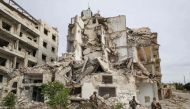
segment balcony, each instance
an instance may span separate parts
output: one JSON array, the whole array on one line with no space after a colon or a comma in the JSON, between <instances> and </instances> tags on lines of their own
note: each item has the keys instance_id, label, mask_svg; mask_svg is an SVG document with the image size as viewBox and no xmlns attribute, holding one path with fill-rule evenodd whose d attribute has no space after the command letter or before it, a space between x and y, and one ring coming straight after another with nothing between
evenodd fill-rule
<instances>
[{"instance_id":1,"label":"balcony","mask_svg":"<svg viewBox=\"0 0 190 109\"><path fill-rule=\"evenodd\" d=\"M0 13L2 13L6 17L18 23L19 24L20 24L24 27L31 31L32 32L37 35L39 35L40 31L39 30L35 28L35 24L31 21L26 18L24 18L20 17L19 13L16 13L16 12L9 9L9 8L2 4L0 4L1 10L0 8Z\"/></svg>"},{"instance_id":2,"label":"balcony","mask_svg":"<svg viewBox=\"0 0 190 109\"><path fill-rule=\"evenodd\" d=\"M17 56L23 58L25 56L21 54L20 54L15 50L14 49L10 49L7 47L0 47L0 53L6 54L12 56Z\"/></svg>"},{"instance_id":3,"label":"balcony","mask_svg":"<svg viewBox=\"0 0 190 109\"><path fill-rule=\"evenodd\" d=\"M1 33L7 36L8 37L12 38L13 39L18 40L24 43L25 44L26 44L36 49L38 49L38 44L29 39L25 37L19 37L18 35L14 34L11 32L6 30L1 27L0 28L0 33Z\"/></svg>"}]
</instances>

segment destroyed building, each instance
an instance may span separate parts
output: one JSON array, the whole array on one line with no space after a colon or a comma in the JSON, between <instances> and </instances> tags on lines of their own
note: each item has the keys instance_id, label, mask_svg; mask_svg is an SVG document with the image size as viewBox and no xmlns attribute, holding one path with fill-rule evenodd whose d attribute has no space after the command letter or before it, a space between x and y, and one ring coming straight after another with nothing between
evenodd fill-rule
<instances>
[{"instance_id":1,"label":"destroyed building","mask_svg":"<svg viewBox=\"0 0 190 109\"><path fill-rule=\"evenodd\" d=\"M32 67L37 65L41 65L48 62L57 61L58 57L58 30L55 28L50 26L46 23L40 20L37 20L13 0L0 0L0 99L9 91L7 90L6 90L4 86L8 85L12 78L13 74L12 72L16 69L18 69L26 67ZM15 82L13 86L17 88L17 82Z\"/></svg>"},{"instance_id":2,"label":"destroyed building","mask_svg":"<svg viewBox=\"0 0 190 109\"><path fill-rule=\"evenodd\" d=\"M39 87L44 83L54 81L58 81L62 83L67 87L71 89L70 97L71 101L84 100L88 99L93 92L96 91L106 105L112 105L118 102L125 103L125 107L129 107L129 102L132 98L132 96L136 96L138 101L145 106L149 106L153 97L158 98L158 85L161 80L161 74L159 52L159 45L157 41L157 33L151 31L148 27L144 27L136 29L129 28L126 24L126 17L123 15L112 17L104 17L97 13L93 14L90 8L82 11L80 16L76 15L75 17L71 18L71 22L68 26L67 45L67 53L63 54L63 56L59 58L59 61L52 63L47 63L43 65L39 65L32 67L28 67L22 68L13 72L11 78L5 88L9 92L11 91L16 93L19 105L25 105L32 101L39 102L43 102L44 98Z\"/></svg>"},{"instance_id":3,"label":"destroyed building","mask_svg":"<svg viewBox=\"0 0 190 109\"><path fill-rule=\"evenodd\" d=\"M120 15L115 17L110 17L106 18L102 17L99 13L93 14L91 10L88 9L81 12L81 16L77 16L72 18L69 27L69 32L67 38L68 40L67 51L73 53L74 59L76 61L85 61L81 70L77 69L77 71L71 74L76 82L80 82L81 88L81 98L88 98L96 90L101 97L107 94L111 97L115 97L118 101L122 101L123 103L127 103L133 96L137 96L137 98L141 103L145 105L149 105L153 97L158 97L157 88L157 84L160 83L161 79L160 61L159 54L159 45L157 42L157 33L151 31L148 27L144 27L136 29L132 29L126 26L126 19L124 15Z\"/></svg>"}]
</instances>

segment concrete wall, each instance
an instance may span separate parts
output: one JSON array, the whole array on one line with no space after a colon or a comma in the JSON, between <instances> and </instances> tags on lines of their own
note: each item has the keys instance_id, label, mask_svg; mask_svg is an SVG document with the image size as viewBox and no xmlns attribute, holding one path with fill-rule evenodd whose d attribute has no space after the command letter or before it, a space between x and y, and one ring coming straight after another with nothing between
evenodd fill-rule
<instances>
[{"instance_id":1,"label":"concrete wall","mask_svg":"<svg viewBox=\"0 0 190 109\"><path fill-rule=\"evenodd\" d=\"M137 97L140 102L141 103L147 106L151 106L150 105L153 99L153 97L157 97L155 98L159 97L157 95L157 88L155 83L138 83L137 86L137 91L138 89L137 96ZM147 99L147 101L144 100Z\"/></svg>"},{"instance_id":2,"label":"concrete wall","mask_svg":"<svg viewBox=\"0 0 190 109\"><path fill-rule=\"evenodd\" d=\"M132 98L132 96L136 96L136 91L135 80L133 76L128 75L128 77L125 76L119 73L119 71L111 74L104 74L106 73L98 74L94 74L90 76L86 76L82 81L82 98L86 98L89 99L89 98L93 93L94 91L98 92L99 88L102 87L115 87L116 89L116 97L112 98L116 101L120 101L121 103L125 103L127 108L129 106L129 102ZM104 75L108 75L113 77L113 83L111 84L104 84L102 81L102 76Z\"/></svg>"}]
</instances>

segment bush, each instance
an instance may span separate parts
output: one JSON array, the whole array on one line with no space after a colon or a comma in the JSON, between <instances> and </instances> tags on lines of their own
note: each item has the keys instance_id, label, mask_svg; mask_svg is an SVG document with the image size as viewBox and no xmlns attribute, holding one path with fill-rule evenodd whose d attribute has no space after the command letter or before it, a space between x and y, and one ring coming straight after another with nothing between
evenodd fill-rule
<instances>
[{"instance_id":1,"label":"bush","mask_svg":"<svg viewBox=\"0 0 190 109\"><path fill-rule=\"evenodd\" d=\"M185 83L184 88L189 91L190 91L190 82L186 84Z\"/></svg>"},{"instance_id":2,"label":"bush","mask_svg":"<svg viewBox=\"0 0 190 109\"><path fill-rule=\"evenodd\" d=\"M119 102L114 106L114 109L124 109L124 104Z\"/></svg>"},{"instance_id":3,"label":"bush","mask_svg":"<svg viewBox=\"0 0 190 109\"><path fill-rule=\"evenodd\" d=\"M2 102L3 104L3 106L5 106L9 109L13 109L15 107L16 101L16 97L14 93L10 92L7 96L4 97Z\"/></svg>"},{"instance_id":4,"label":"bush","mask_svg":"<svg viewBox=\"0 0 190 109\"><path fill-rule=\"evenodd\" d=\"M63 84L59 82L53 81L55 82L50 82L46 84L42 85L42 92L47 100L47 103L54 109L56 109L58 107L62 107L66 108L68 104L69 96L69 91L70 93L69 89L65 88Z\"/></svg>"},{"instance_id":5,"label":"bush","mask_svg":"<svg viewBox=\"0 0 190 109\"><path fill-rule=\"evenodd\" d=\"M184 87L182 83L174 83L177 90L184 90Z\"/></svg>"}]
</instances>

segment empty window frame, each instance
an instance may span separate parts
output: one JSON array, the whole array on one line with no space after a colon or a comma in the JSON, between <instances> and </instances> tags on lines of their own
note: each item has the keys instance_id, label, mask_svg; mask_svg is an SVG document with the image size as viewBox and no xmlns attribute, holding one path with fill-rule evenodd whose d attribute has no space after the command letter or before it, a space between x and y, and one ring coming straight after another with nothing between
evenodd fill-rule
<instances>
[{"instance_id":1,"label":"empty window frame","mask_svg":"<svg viewBox=\"0 0 190 109\"><path fill-rule=\"evenodd\" d=\"M47 56L44 54L42 54L42 60L45 61L46 61Z\"/></svg>"},{"instance_id":2,"label":"empty window frame","mask_svg":"<svg viewBox=\"0 0 190 109\"><path fill-rule=\"evenodd\" d=\"M109 97L116 97L116 88L114 87L99 87L99 95L101 96L105 96L103 95L109 94Z\"/></svg>"},{"instance_id":3,"label":"empty window frame","mask_svg":"<svg viewBox=\"0 0 190 109\"><path fill-rule=\"evenodd\" d=\"M48 35L48 30L44 28L44 34L47 35Z\"/></svg>"},{"instance_id":4,"label":"empty window frame","mask_svg":"<svg viewBox=\"0 0 190 109\"><path fill-rule=\"evenodd\" d=\"M1 39L0 40L0 47L2 47L6 46L6 48L9 44L9 42L5 40Z\"/></svg>"},{"instance_id":5,"label":"empty window frame","mask_svg":"<svg viewBox=\"0 0 190 109\"><path fill-rule=\"evenodd\" d=\"M23 33L21 31L19 35L21 38L23 35Z\"/></svg>"},{"instance_id":6,"label":"empty window frame","mask_svg":"<svg viewBox=\"0 0 190 109\"><path fill-rule=\"evenodd\" d=\"M32 93L32 100L35 101L40 102L44 102L44 97L42 93L42 88L37 86L33 86L32 89L33 90Z\"/></svg>"},{"instance_id":7,"label":"empty window frame","mask_svg":"<svg viewBox=\"0 0 190 109\"><path fill-rule=\"evenodd\" d=\"M55 41L56 41L56 36L54 35L52 35L52 40Z\"/></svg>"},{"instance_id":8,"label":"empty window frame","mask_svg":"<svg viewBox=\"0 0 190 109\"><path fill-rule=\"evenodd\" d=\"M96 22L96 19L93 19L93 24L97 23Z\"/></svg>"},{"instance_id":9,"label":"empty window frame","mask_svg":"<svg viewBox=\"0 0 190 109\"><path fill-rule=\"evenodd\" d=\"M6 22L2 22L2 28L8 31L12 30L11 29L11 25L10 25L7 23Z\"/></svg>"},{"instance_id":10,"label":"empty window frame","mask_svg":"<svg viewBox=\"0 0 190 109\"><path fill-rule=\"evenodd\" d=\"M32 38L30 37L26 37L30 40L32 40Z\"/></svg>"},{"instance_id":11,"label":"empty window frame","mask_svg":"<svg viewBox=\"0 0 190 109\"><path fill-rule=\"evenodd\" d=\"M18 62L16 62L16 69L19 69L20 67L20 63Z\"/></svg>"},{"instance_id":12,"label":"empty window frame","mask_svg":"<svg viewBox=\"0 0 190 109\"><path fill-rule=\"evenodd\" d=\"M36 54L36 50L33 50L32 54L35 58Z\"/></svg>"},{"instance_id":13,"label":"empty window frame","mask_svg":"<svg viewBox=\"0 0 190 109\"><path fill-rule=\"evenodd\" d=\"M0 57L0 66L5 66L6 64L7 59Z\"/></svg>"},{"instance_id":14,"label":"empty window frame","mask_svg":"<svg viewBox=\"0 0 190 109\"><path fill-rule=\"evenodd\" d=\"M47 42L43 42L43 47L47 48Z\"/></svg>"},{"instance_id":15,"label":"empty window frame","mask_svg":"<svg viewBox=\"0 0 190 109\"><path fill-rule=\"evenodd\" d=\"M4 82L3 81L3 75L0 75L0 83Z\"/></svg>"},{"instance_id":16,"label":"empty window frame","mask_svg":"<svg viewBox=\"0 0 190 109\"><path fill-rule=\"evenodd\" d=\"M28 63L28 67L33 67L37 64L34 63Z\"/></svg>"},{"instance_id":17,"label":"empty window frame","mask_svg":"<svg viewBox=\"0 0 190 109\"><path fill-rule=\"evenodd\" d=\"M112 84L113 82L113 77L108 75L103 75L102 78L102 82L105 84Z\"/></svg>"},{"instance_id":18,"label":"empty window frame","mask_svg":"<svg viewBox=\"0 0 190 109\"><path fill-rule=\"evenodd\" d=\"M55 52L55 48L53 46L51 49L52 52Z\"/></svg>"},{"instance_id":19,"label":"empty window frame","mask_svg":"<svg viewBox=\"0 0 190 109\"><path fill-rule=\"evenodd\" d=\"M12 86L12 88L17 88L17 82L14 82Z\"/></svg>"},{"instance_id":20,"label":"empty window frame","mask_svg":"<svg viewBox=\"0 0 190 109\"><path fill-rule=\"evenodd\" d=\"M56 60L52 58L51 57L51 62L54 62Z\"/></svg>"},{"instance_id":21,"label":"empty window frame","mask_svg":"<svg viewBox=\"0 0 190 109\"><path fill-rule=\"evenodd\" d=\"M145 100L145 104L146 103L150 102L150 96L144 96Z\"/></svg>"}]
</instances>

